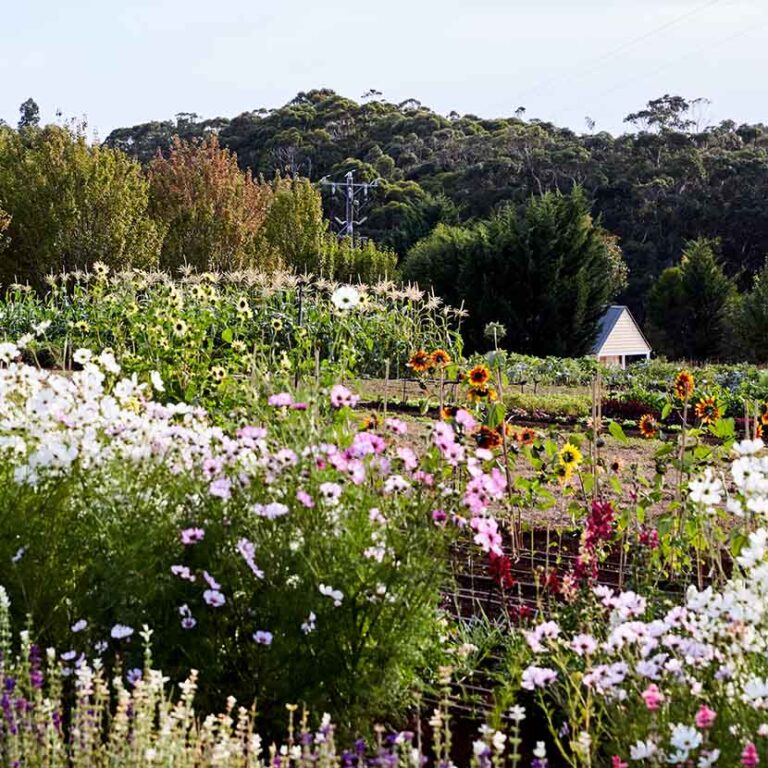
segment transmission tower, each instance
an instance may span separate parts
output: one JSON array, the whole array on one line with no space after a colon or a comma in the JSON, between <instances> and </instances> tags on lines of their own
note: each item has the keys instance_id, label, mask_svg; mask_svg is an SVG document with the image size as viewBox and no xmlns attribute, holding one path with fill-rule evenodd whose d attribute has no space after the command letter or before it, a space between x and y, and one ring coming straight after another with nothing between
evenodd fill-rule
<instances>
[{"instance_id":1,"label":"transmission tower","mask_svg":"<svg viewBox=\"0 0 768 768\"><path fill-rule=\"evenodd\" d=\"M367 216L360 215L368 201L368 191L377 187L382 179L378 178L371 182L354 182L354 171L350 171L345 174L344 182L335 182L323 177L319 182L321 186L329 188L332 196L340 192L344 200L345 212L344 219L334 215L334 220L338 227L337 238L349 237L354 240L356 227L363 224L367 220Z\"/></svg>"}]
</instances>

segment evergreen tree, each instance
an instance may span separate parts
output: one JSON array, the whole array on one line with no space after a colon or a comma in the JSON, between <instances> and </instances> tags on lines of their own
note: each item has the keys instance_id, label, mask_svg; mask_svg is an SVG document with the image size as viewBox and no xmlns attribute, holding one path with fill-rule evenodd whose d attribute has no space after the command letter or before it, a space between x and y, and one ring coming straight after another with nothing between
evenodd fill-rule
<instances>
[{"instance_id":1,"label":"evergreen tree","mask_svg":"<svg viewBox=\"0 0 768 768\"><path fill-rule=\"evenodd\" d=\"M476 348L481 347L483 327L490 321L502 322L509 331L504 343L513 351L537 355L579 356L589 352L597 334L598 323L607 305L624 284L625 270L614 239L593 221L584 195L577 189L568 195L548 194L530 199L522 209L507 207L495 216L468 229L441 227L412 250L404 266L405 276L428 284L452 303L464 303L470 314L466 326L467 343Z\"/></svg>"},{"instance_id":2,"label":"evergreen tree","mask_svg":"<svg viewBox=\"0 0 768 768\"><path fill-rule=\"evenodd\" d=\"M745 356L752 360L762 363L768 363L768 259L761 271L755 275L751 291L744 296L735 315L736 330L743 346Z\"/></svg>"},{"instance_id":3,"label":"evergreen tree","mask_svg":"<svg viewBox=\"0 0 768 768\"><path fill-rule=\"evenodd\" d=\"M680 266L666 269L650 292L648 301L649 333L657 351L673 358L682 357L693 360L704 360L729 355L726 346L729 317L736 295L734 284L724 273L716 255L717 241L705 238L699 238L688 243L682 255Z\"/></svg>"},{"instance_id":4,"label":"evergreen tree","mask_svg":"<svg viewBox=\"0 0 768 768\"><path fill-rule=\"evenodd\" d=\"M18 123L18 129L20 130L31 128L38 128L40 121L40 112L37 104L31 97L21 104L19 109L20 115Z\"/></svg>"}]
</instances>

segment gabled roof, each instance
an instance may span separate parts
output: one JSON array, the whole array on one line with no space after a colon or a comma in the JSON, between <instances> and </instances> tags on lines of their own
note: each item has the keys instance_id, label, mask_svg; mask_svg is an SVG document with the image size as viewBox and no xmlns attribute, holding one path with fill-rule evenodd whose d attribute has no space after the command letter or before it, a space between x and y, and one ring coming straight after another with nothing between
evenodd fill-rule
<instances>
[{"instance_id":1,"label":"gabled roof","mask_svg":"<svg viewBox=\"0 0 768 768\"><path fill-rule=\"evenodd\" d=\"M592 354L599 354L619 320L625 312L635 327L638 333L649 350L652 349L637 323L628 308L623 305L610 305L599 321L598 335L592 350Z\"/></svg>"}]
</instances>

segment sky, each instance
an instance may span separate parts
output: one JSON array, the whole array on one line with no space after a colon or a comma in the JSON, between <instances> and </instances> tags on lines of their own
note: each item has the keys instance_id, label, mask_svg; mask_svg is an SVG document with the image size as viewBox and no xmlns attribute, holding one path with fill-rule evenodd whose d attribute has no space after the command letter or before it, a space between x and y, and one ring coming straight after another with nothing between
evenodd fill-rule
<instances>
[{"instance_id":1,"label":"sky","mask_svg":"<svg viewBox=\"0 0 768 768\"><path fill-rule=\"evenodd\" d=\"M178 112L194 112L204 117L231 116L260 107L279 107L301 91L324 87L356 100L373 87L391 102L415 98L443 115L454 111L488 117L508 116L523 105L526 118L538 118L586 132L588 117L595 122L594 130L625 131L624 117L664 93L711 100L696 117L705 125L731 118L737 122L768 122L768 0L381 0L219 0L0 0L0 118L16 125L19 104L31 96L39 103L43 121L55 121L57 111L66 117L87 117L89 130L104 139L113 128L172 118Z\"/></svg>"}]
</instances>

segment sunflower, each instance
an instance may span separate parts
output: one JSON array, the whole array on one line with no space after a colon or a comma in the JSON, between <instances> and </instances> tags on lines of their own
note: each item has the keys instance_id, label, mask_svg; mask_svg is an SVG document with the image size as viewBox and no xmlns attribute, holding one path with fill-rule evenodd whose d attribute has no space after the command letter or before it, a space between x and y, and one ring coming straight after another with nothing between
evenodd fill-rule
<instances>
[{"instance_id":1,"label":"sunflower","mask_svg":"<svg viewBox=\"0 0 768 768\"><path fill-rule=\"evenodd\" d=\"M499 447L502 443L502 436L496 431L484 425L473 432L472 435L478 448L492 450Z\"/></svg>"},{"instance_id":2,"label":"sunflower","mask_svg":"<svg viewBox=\"0 0 768 768\"><path fill-rule=\"evenodd\" d=\"M555 475L557 478L558 482L564 485L571 479L573 472L573 467L562 464L560 464L555 467Z\"/></svg>"},{"instance_id":3,"label":"sunflower","mask_svg":"<svg viewBox=\"0 0 768 768\"><path fill-rule=\"evenodd\" d=\"M528 428L523 428L515 434L515 438L517 442L523 445L532 445L536 438L536 433L534 429Z\"/></svg>"},{"instance_id":4,"label":"sunflower","mask_svg":"<svg viewBox=\"0 0 768 768\"><path fill-rule=\"evenodd\" d=\"M768 425L768 400L767 402L762 403L760 407L761 412L760 415L760 421L763 426Z\"/></svg>"},{"instance_id":5,"label":"sunflower","mask_svg":"<svg viewBox=\"0 0 768 768\"><path fill-rule=\"evenodd\" d=\"M572 471L583 459L582 455L578 447L568 441L558 453L560 464L564 466Z\"/></svg>"},{"instance_id":6,"label":"sunflower","mask_svg":"<svg viewBox=\"0 0 768 768\"><path fill-rule=\"evenodd\" d=\"M470 385L473 388L481 388L487 383L490 377L490 370L485 365L479 364L472 368L467 374Z\"/></svg>"},{"instance_id":7,"label":"sunflower","mask_svg":"<svg viewBox=\"0 0 768 768\"><path fill-rule=\"evenodd\" d=\"M282 320L278 318L273 318L270 323L271 327L274 332L278 332L282 330L283 324Z\"/></svg>"},{"instance_id":8,"label":"sunflower","mask_svg":"<svg viewBox=\"0 0 768 768\"><path fill-rule=\"evenodd\" d=\"M215 383L221 383L224 379L226 375L226 370L221 366L216 366L211 367L210 372L211 377Z\"/></svg>"},{"instance_id":9,"label":"sunflower","mask_svg":"<svg viewBox=\"0 0 768 768\"><path fill-rule=\"evenodd\" d=\"M90 326L85 320L80 320L74 323L74 329L82 333L86 333L90 330Z\"/></svg>"},{"instance_id":10,"label":"sunflower","mask_svg":"<svg viewBox=\"0 0 768 768\"><path fill-rule=\"evenodd\" d=\"M659 430L658 424L655 418L652 414L646 413L640 418L638 426L642 436L647 439L655 438Z\"/></svg>"},{"instance_id":11,"label":"sunflower","mask_svg":"<svg viewBox=\"0 0 768 768\"><path fill-rule=\"evenodd\" d=\"M245 343L241 340L233 340L231 343L232 350L236 353L241 354L247 351L247 347Z\"/></svg>"},{"instance_id":12,"label":"sunflower","mask_svg":"<svg viewBox=\"0 0 768 768\"><path fill-rule=\"evenodd\" d=\"M702 424L711 424L718 420L721 416L721 410L715 398L710 396L701 398L696 404L695 409L695 416L700 419Z\"/></svg>"},{"instance_id":13,"label":"sunflower","mask_svg":"<svg viewBox=\"0 0 768 768\"><path fill-rule=\"evenodd\" d=\"M423 350L417 350L411 357L407 365L416 373L422 373L428 371L432 366L432 356Z\"/></svg>"},{"instance_id":14,"label":"sunflower","mask_svg":"<svg viewBox=\"0 0 768 768\"><path fill-rule=\"evenodd\" d=\"M241 296L237 302L237 312L247 312L250 310L250 306L248 300L245 296Z\"/></svg>"},{"instance_id":15,"label":"sunflower","mask_svg":"<svg viewBox=\"0 0 768 768\"><path fill-rule=\"evenodd\" d=\"M363 419L360 424L360 431L368 431L376 429L379 423L378 418L376 414L370 414Z\"/></svg>"},{"instance_id":16,"label":"sunflower","mask_svg":"<svg viewBox=\"0 0 768 768\"><path fill-rule=\"evenodd\" d=\"M688 400L693 393L695 385L694 377L688 370L681 370L676 376L674 382L674 391L677 398L684 401Z\"/></svg>"},{"instance_id":17,"label":"sunflower","mask_svg":"<svg viewBox=\"0 0 768 768\"><path fill-rule=\"evenodd\" d=\"M486 399L491 402L496 401L498 396L496 390L491 387L472 387L467 394L468 398L472 403L476 403Z\"/></svg>"},{"instance_id":18,"label":"sunflower","mask_svg":"<svg viewBox=\"0 0 768 768\"><path fill-rule=\"evenodd\" d=\"M458 412L459 408L456 406L443 406L440 412L440 418L444 421L448 421L454 418Z\"/></svg>"},{"instance_id":19,"label":"sunflower","mask_svg":"<svg viewBox=\"0 0 768 768\"><path fill-rule=\"evenodd\" d=\"M182 319L178 319L173 322L172 330L174 335L178 338L182 338L187 335L188 330L188 326L186 322Z\"/></svg>"},{"instance_id":20,"label":"sunflower","mask_svg":"<svg viewBox=\"0 0 768 768\"><path fill-rule=\"evenodd\" d=\"M451 358L448 352L442 349L437 349L430 354L431 364L434 367L443 367L451 363Z\"/></svg>"},{"instance_id":21,"label":"sunflower","mask_svg":"<svg viewBox=\"0 0 768 768\"><path fill-rule=\"evenodd\" d=\"M755 424L754 435L754 439L762 439L764 431L763 424L759 422Z\"/></svg>"}]
</instances>

